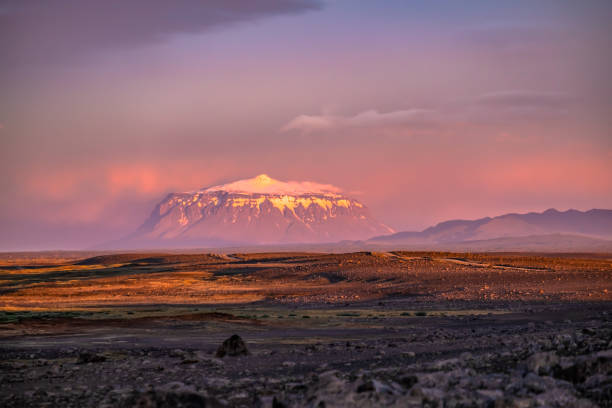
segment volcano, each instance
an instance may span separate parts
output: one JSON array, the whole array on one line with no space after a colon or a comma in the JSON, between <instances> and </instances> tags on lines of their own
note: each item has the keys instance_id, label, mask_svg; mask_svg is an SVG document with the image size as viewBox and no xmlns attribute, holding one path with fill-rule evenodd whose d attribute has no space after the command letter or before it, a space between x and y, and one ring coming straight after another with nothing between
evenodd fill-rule
<instances>
[{"instance_id":1,"label":"volcano","mask_svg":"<svg viewBox=\"0 0 612 408\"><path fill-rule=\"evenodd\" d=\"M253 244L324 243L345 240L363 240L377 235L393 233L392 229L374 219L364 204L343 194L334 186L308 182L283 182L262 174L256 177L194 191L169 194L157 205L149 217L139 229L126 240L129 247L141 247L219 246Z\"/></svg>"}]
</instances>

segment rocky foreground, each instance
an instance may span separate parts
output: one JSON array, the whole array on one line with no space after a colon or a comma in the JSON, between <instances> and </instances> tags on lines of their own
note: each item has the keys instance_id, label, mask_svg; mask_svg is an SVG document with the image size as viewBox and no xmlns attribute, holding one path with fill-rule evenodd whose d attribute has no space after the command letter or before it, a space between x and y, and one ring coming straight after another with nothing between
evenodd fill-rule
<instances>
[{"instance_id":1,"label":"rocky foreground","mask_svg":"<svg viewBox=\"0 0 612 408\"><path fill-rule=\"evenodd\" d=\"M281 325L257 321L247 324L208 322L153 322L146 328L91 327L85 333L34 335L2 340L0 344L0 407L43 406L80 407L367 407L376 406L419 407L612 407L612 311L608 303L590 304L525 305L508 313L476 314L466 310L461 314L383 318L347 317L346 323L329 326L301 318L292 325ZM374 309L391 314L388 305L374 305Z\"/></svg>"}]
</instances>

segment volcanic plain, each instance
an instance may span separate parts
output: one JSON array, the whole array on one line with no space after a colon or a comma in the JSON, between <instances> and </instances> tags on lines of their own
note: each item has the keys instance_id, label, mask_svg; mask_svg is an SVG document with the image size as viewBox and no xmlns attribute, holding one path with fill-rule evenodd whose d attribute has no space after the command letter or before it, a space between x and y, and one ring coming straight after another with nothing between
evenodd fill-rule
<instances>
[{"instance_id":1,"label":"volcanic plain","mask_svg":"<svg viewBox=\"0 0 612 408\"><path fill-rule=\"evenodd\" d=\"M612 407L612 254L453 253L396 251L337 254L305 253L139 253L117 254L51 253L8 253L0 255L0 406L132 407L194 406L279 407L407 406L454 407Z\"/></svg>"}]
</instances>

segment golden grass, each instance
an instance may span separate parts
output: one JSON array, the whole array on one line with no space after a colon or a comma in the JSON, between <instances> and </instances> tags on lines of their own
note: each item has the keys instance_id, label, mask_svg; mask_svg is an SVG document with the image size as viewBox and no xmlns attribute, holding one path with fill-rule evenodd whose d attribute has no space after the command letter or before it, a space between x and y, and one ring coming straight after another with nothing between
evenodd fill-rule
<instances>
[{"instance_id":1,"label":"golden grass","mask_svg":"<svg viewBox=\"0 0 612 408\"><path fill-rule=\"evenodd\" d=\"M382 298L391 295L418 296L433 300L612 300L612 262L606 258L578 258L538 256L519 254L514 255L397 252L391 253L374 253L363 252L348 254L236 254L228 257L208 255L145 255L139 260L130 255L128 263L107 263L122 256L96 259L94 264L78 264L73 260L61 263L56 258L49 264L36 263L37 267L26 261L21 269L0 267L0 310L37 309L56 309L102 305L187 304L240 304L269 299L284 303L307 302L346 302Z\"/></svg>"}]
</instances>

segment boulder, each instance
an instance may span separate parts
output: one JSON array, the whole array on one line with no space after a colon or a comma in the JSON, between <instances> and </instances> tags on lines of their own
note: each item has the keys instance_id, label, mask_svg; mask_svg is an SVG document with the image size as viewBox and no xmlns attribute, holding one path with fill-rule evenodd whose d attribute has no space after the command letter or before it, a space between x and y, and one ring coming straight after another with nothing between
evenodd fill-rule
<instances>
[{"instance_id":1,"label":"boulder","mask_svg":"<svg viewBox=\"0 0 612 408\"><path fill-rule=\"evenodd\" d=\"M86 351L84 351L80 353L77 360L77 364L95 363L107 361L105 356Z\"/></svg>"},{"instance_id":2,"label":"boulder","mask_svg":"<svg viewBox=\"0 0 612 408\"><path fill-rule=\"evenodd\" d=\"M218 348L216 353L216 357L222 358L226 356L230 356L235 357L235 356L248 355L249 353L246 344L240 336L234 334L223 342Z\"/></svg>"},{"instance_id":3,"label":"boulder","mask_svg":"<svg viewBox=\"0 0 612 408\"><path fill-rule=\"evenodd\" d=\"M540 352L532 355L526 362L528 370L537 374L541 375L545 375L551 373L552 369L559 364L559 357L553 352Z\"/></svg>"}]
</instances>

